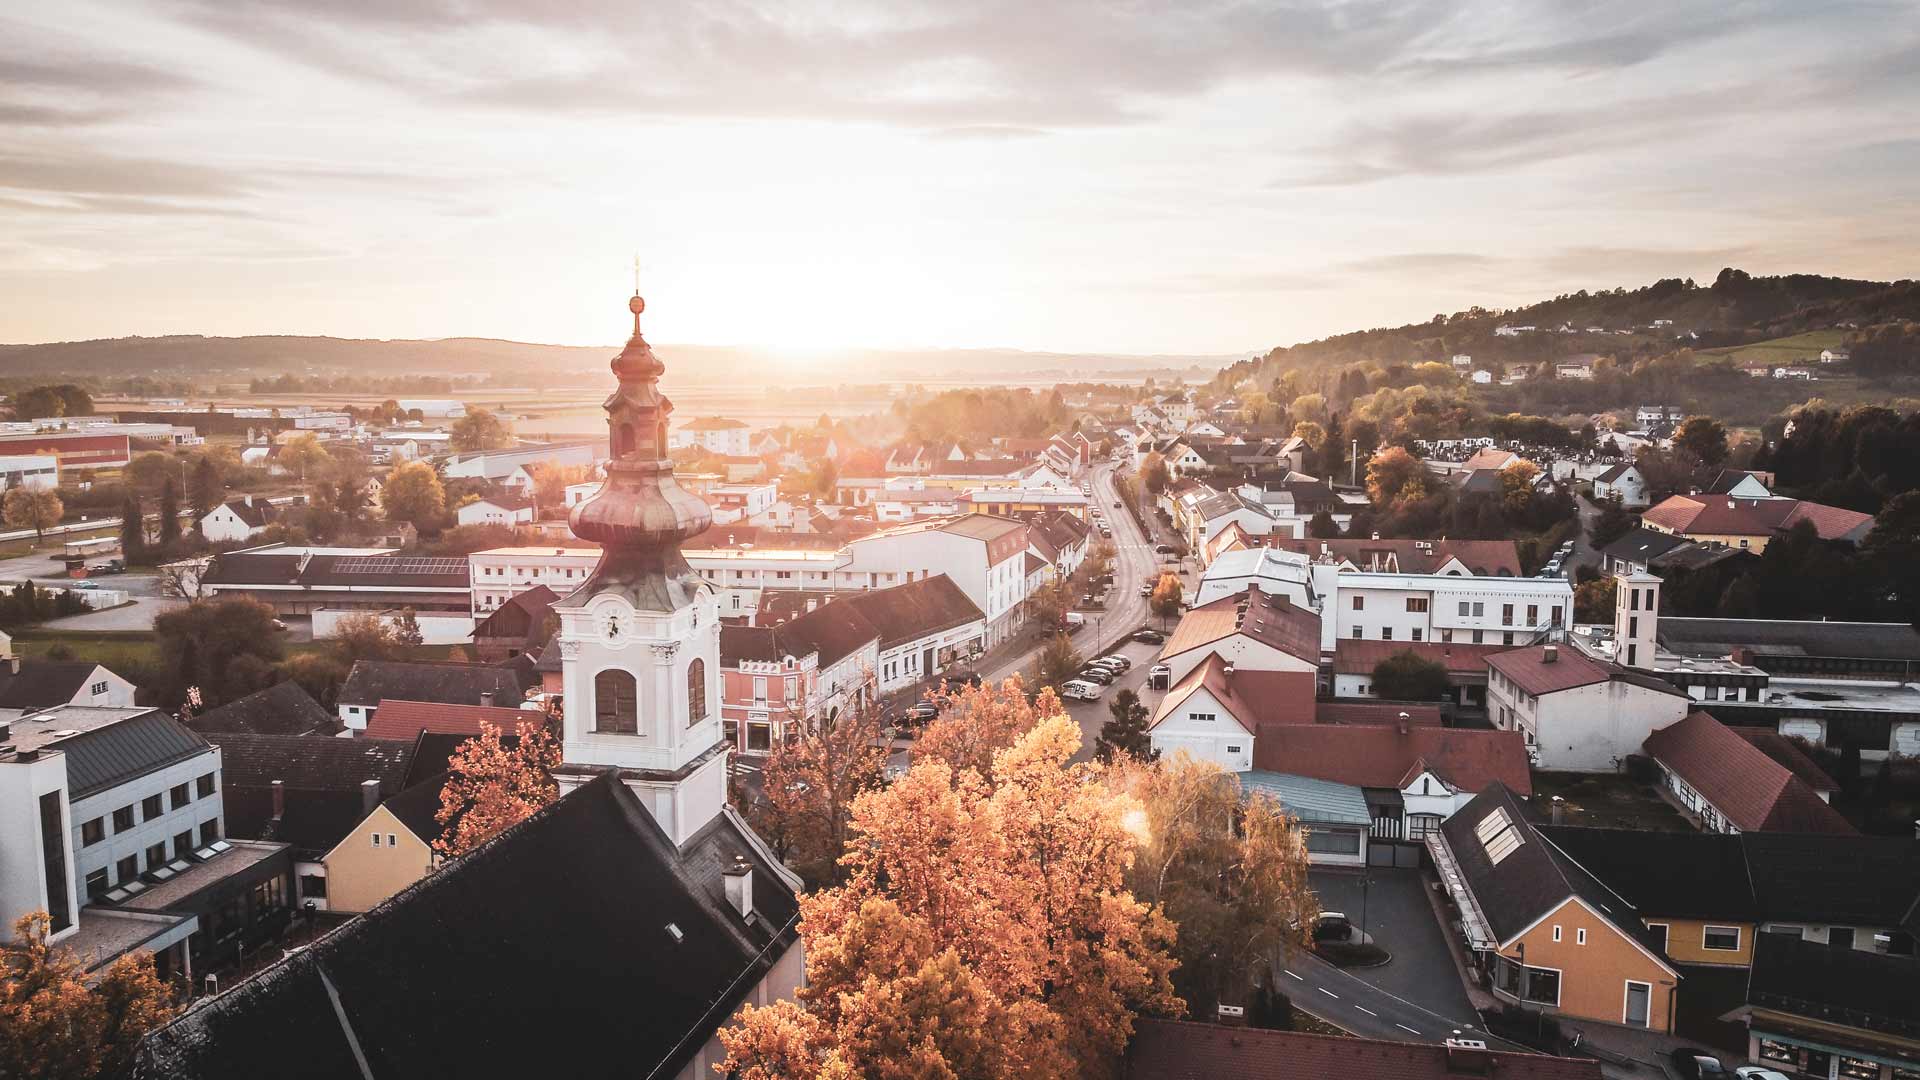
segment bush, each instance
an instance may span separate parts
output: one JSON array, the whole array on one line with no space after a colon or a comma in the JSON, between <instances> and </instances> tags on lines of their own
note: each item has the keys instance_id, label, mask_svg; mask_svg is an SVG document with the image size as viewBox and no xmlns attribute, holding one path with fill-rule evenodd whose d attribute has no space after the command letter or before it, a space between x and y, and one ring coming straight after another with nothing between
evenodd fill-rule
<instances>
[{"instance_id":1,"label":"bush","mask_svg":"<svg viewBox=\"0 0 1920 1080\"><path fill-rule=\"evenodd\" d=\"M1650 756L1631 754L1625 757L1625 770L1627 777L1636 783L1656 788L1661 783L1661 774L1658 766Z\"/></svg>"}]
</instances>

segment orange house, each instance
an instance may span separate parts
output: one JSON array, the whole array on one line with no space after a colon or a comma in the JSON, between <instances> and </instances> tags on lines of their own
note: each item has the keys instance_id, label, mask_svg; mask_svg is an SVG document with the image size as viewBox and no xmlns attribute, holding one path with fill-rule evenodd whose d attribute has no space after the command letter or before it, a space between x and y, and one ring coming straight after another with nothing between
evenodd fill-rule
<instances>
[{"instance_id":1,"label":"orange house","mask_svg":"<svg viewBox=\"0 0 1920 1080\"><path fill-rule=\"evenodd\" d=\"M1497 781L1448 819L1428 841L1440 878L1461 914L1460 922L1492 995L1506 1002L1582 1020L1672 1033L1675 1015L1675 992L1682 978L1631 903L1606 887L1527 821L1522 802Z\"/></svg>"}]
</instances>

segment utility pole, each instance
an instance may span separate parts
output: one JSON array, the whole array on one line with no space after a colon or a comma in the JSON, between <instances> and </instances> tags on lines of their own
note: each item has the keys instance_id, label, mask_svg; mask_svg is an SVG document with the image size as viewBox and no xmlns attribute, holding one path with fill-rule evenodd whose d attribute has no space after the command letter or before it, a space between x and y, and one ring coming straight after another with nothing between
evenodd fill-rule
<instances>
[{"instance_id":1,"label":"utility pole","mask_svg":"<svg viewBox=\"0 0 1920 1080\"><path fill-rule=\"evenodd\" d=\"M1350 456L1350 486L1357 486L1357 437L1352 440L1352 448Z\"/></svg>"}]
</instances>

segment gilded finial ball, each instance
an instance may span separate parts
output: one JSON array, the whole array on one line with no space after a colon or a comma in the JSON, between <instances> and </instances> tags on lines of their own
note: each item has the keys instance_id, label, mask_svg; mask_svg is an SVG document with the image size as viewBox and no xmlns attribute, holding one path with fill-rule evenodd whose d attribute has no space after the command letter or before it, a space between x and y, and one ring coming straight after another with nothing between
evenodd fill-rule
<instances>
[{"instance_id":1,"label":"gilded finial ball","mask_svg":"<svg viewBox=\"0 0 1920 1080\"><path fill-rule=\"evenodd\" d=\"M629 301L628 307L633 314L638 315L645 311L645 301L640 295L636 294Z\"/></svg>"}]
</instances>

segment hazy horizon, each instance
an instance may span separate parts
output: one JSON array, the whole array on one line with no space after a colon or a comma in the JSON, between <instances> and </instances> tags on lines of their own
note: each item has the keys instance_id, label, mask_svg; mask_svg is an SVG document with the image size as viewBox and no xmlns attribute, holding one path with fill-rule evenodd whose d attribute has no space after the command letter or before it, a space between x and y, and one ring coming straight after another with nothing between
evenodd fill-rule
<instances>
[{"instance_id":1,"label":"hazy horizon","mask_svg":"<svg viewBox=\"0 0 1920 1080\"><path fill-rule=\"evenodd\" d=\"M299 334L388 339L475 337L598 347L620 339L636 250L656 341L794 350L981 348L1136 356L1240 356L1329 334L1678 276L1710 280L1719 268L1905 278L1920 230L1920 9L1909 3L1690 3L1631 11L1576 0L1536 5L1385 0L1315 3L809 5L401 0L216 5L208 0L28 0L0 21L0 341L35 342L176 334Z\"/></svg>"}]
</instances>

